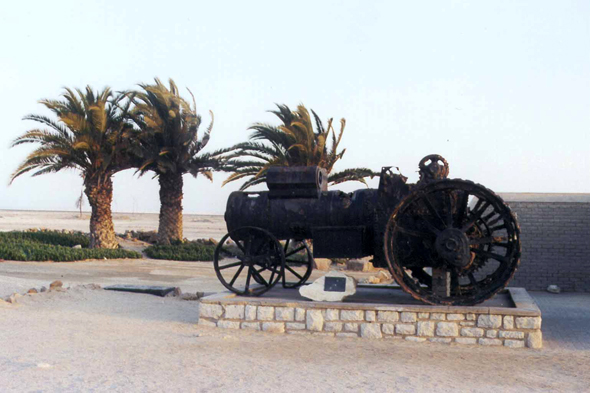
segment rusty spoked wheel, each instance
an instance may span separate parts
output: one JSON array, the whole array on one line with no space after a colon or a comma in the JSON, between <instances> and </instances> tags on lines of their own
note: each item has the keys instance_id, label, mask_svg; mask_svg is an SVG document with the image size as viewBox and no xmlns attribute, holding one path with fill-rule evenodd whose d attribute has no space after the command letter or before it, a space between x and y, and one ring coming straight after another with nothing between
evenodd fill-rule
<instances>
[{"instance_id":1,"label":"rusty spoked wheel","mask_svg":"<svg viewBox=\"0 0 590 393\"><path fill-rule=\"evenodd\" d=\"M272 288L279 280L284 260L284 254L282 246L272 234L265 230L255 227L241 227L229 233L222 238L215 251L214 258L214 269L219 280L229 290L239 295L258 296Z\"/></svg>"},{"instance_id":2,"label":"rusty spoked wheel","mask_svg":"<svg viewBox=\"0 0 590 393\"><path fill-rule=\"evenodd\" d=\"M285 257L282 272L282 283L284 288L296 288L304 284L309 278L313 269L313 258L311 250L305 240L301 240L287 239L284 244L283 249Z\"/></svg>"},{"instance_id":3,"label":"rusty spoked wheel","mask_svg":"<svg viewBox=\"0 0 590 393\"><path fill-rule=\"evenodd\" d=\"M389 219L384 238L384 251L390 272L401 287L415 298L430 304L455 305L474 305L490 298L506 286L518 267L520 256L520 230L513 213L500 197L483 186L459 179L437 181L416 189L400 203Z\"/></svg>"}]
</instances>

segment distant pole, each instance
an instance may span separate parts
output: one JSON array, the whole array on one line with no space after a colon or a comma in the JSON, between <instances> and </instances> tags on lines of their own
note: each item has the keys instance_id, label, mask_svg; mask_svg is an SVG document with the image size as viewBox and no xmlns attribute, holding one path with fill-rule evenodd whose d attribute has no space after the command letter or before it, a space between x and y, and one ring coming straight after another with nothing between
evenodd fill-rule
<instances>
[{"instance_id":1,"label":"distant pole","mask_svg":"<svg viewBox=\"0 0 590 393\"><path fill-rule=\"evenodd\" d=\"M84 193L83 195L83 190L82 188L80 196L76 201L76 207L80 208L79 209L79 218L82 219L82 211L83 201Z\"/></svg>"}]
</instances>

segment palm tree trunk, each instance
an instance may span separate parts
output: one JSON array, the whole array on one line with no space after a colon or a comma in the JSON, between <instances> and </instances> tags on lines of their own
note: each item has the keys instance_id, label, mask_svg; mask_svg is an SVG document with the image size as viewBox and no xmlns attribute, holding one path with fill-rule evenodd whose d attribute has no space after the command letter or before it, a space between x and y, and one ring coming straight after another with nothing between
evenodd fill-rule
<instances>
[{"instance_id":1,"label":"palm tree trunk","mask_svg":"<svg viewBox=\"0 0 590 393\"><path fill-rule=\"evenodd\" d=\"M183 240L183 213L182 215L183 181L182 174L160 174L158 178L160 186L160 198L161 206L159 218L158 240L158 244L171 244L169 243Z\"/></svg>"},{"instance_id":2,"label":"palm tree trunk","mask_svg":"<svg viewBox=\"0 0 590 393\"><path fill-rule=\"evenodd\" d=\"M115 234L112 218L111 206L113 191L112 180L109 176L107 179L102 181L93 178L85 180L85 193L91 207L90 230L90 248L102 248L115 249L119 247Z\"/></svg>"}]
</instances>

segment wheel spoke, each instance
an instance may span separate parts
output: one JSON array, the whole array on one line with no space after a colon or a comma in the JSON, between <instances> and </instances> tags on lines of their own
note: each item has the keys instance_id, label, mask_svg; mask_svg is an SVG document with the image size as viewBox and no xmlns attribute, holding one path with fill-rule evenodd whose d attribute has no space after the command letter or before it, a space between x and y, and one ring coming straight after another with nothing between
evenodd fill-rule
<instances>
[{"instance_id":1,"label":"wheel spoke","mask_svg":"<svg viewBox=\"0 0 590 393\"><path fill-rule=\"evenodd\" d=\"M233 286L236 280L242 271L245 265L243 263L233 277L229 284L231 286Z\"/></svg>"},{"instance_id":2,"label":"wheel spoke","mask_svg":"<svg viewBox=\"0 0 590 393\"><path fill-rule=\"evenodd\" d=\"M451 194L450 192L446 192L444 193L445 197L445 208L446 212L445 217L445 223L447 228L452 227L453 223L452 206L452 199Z\"/></svg>"},{"instance_id":3,"label":"wheel spoke","mask_svg":"<svg viewBox=\"0 0 590 393\"><path fill-rule=\"evenodd\" d=\"M492 245L494 246L498 246L504 248L508 248L510 245L510 243L505 243L493 242Z\"/></svg>"},{"instance_id":4,"label":"wheel spoke","mask_svg":"<svg viewBox=\"0 0 590 393\"><path fill-rule=\"evenodd\" d=\"M238 262L231 263L223 266L221 266L217 269L222 270L229 268L237 266L242 265L242 261L238 261Z\"/></svg>"},{"instance_id":5,"label":"wheel spoke","mask_svg":"<svg viewBox=\"0 0 590 393\"><path fill-rule=\"evenodd\" d=\"M473 273L471 271L468 275L468 277L470 281L471 285L475 286L473 287L477 286L477 281Z\"/></svg>"},{"instance_id":6,"label":"wheel spoke","mask_svg":"<svg viewBox=\"0 0 590 393\"><path fill-rule=\"evenodd\" d=\"M271 266L273 267L270 279L271 284L272 283L274 279L275 274L278 275L280 275L280 272L277 272L277 269L280 267L276 264ZM279 276L278 278L280 278Z\"/></svg>"},{"instance_id":7,"label":"wheel spoke","mask_svg":"<svg viewBox=\"0 0 590 393\"><path fill-rule=\"evenodd\" d=\"M245 255L247 254L245 248L245 243L244 245L240 244L240 241L238 240L236 240L235 243L238 247L244 254Z\"/></svg>"},{"instance_id":8,"label":"wheel spoke","mask_svg":"<svg viewBox=\"0 0 590 393\"><path fill-rule=\"evenodd\" d=\"M287 265L285 265L285 268L291 272L293 274L300 280L301 280L304 278L300 275L289 266Z\"/></svg>"},{"instance_id":9,"label":"wheel spoke","mask_svg":"<svg viewBox=\"0 0 590 393\"><path fill-rule=\"evenodd\" d=\"M432 277L422 269L420 268L413 268L409 270L412 272L412 276L416 278L421 283L426 285L430 288L432 288Z\"/></svg>"},{"instance_id":10,"label":"wheel spoke","mask_svg":"<svg viewBox=\"0 0 590 393\"><path fill-rule=\"evenodd\" d=\"M506 227L504 223L502 223L502 224L495 227L489 229L490 232L492 233L498 230L505 229L506 229Z\"/></svg>"},{"instance_id":11,"label":"wheel spoke","mask_svg":"<svg viewBox=\"0 0 590 393\"><path fill-rule=\"evenodd\" d=\"M489 226L490 225L488 221L489 219L497 214L495 210L492 210L491 212L486 215L482 217L482 221L487 222Z\"/></svg>"},{"instance_id":12,"label":"wheel spoke","mask_svg":"<svg viewBox=\"0 0 590 393\"><path fill-rule=\"evenodd\" d=\"M303 245L294 250L292 250L288 253L285 254L285 257L287 257L295 254L307 248Z\"/></svg>"},{"instance_id":13,"label":"wheel spoke","mask_svg":"<svg viewBox=\"0 0 590 393\"><path fill-rule=\"evenodd\" d=\"M263 284L264 286L268 287L269 285L269 284L256 269L252 269L252 274L258 278Z\"/></svg>"},{"instance_id":14,"label":"wheel spoke","mask_svg":"<svg viewBox=\"0 0 590 393\"><path fill-rule=\"evenodd\" d=\"M429 198L428 195L424 195L423 199L427 208L429 212L432 216L436 217L443 226L443 229L447 228L446 227L445 221L444 221L436 210Z\"/></svg>"},{"instance_id":15,"label":"wheel spoke","mask_svg":"<svg viewBox=\"0 0 590 393\"><path fill-rule=\"evenodd\" d=\"M480 199L478 196L478 200L472 211L478 211L483 203L484 203L484 199Z\"/></svg>"},{"instance_id":16,"label":"wheel spoke","mask_svg":"<svg viewBox=\"0 0 590 393\"><path fill-rule=\"evenodd\" d=\"M289 246L290 240L291 239L287 239L284 246L284 250L283 250L286 255L286 253L287 251Z\"/></svg>"},{"instance_id":17,"label":"wheel spoke","mask_svg":"<svg viewBox=\"0 0 590 393\"><path fill-rule=\"evenodd\" d=\"M507 257L497 254L485 251L480 249L474 248L475 249L471 249L471 251L480 256L487 258L495 259L496 260L503 263L508 263L509 259Z\"/></svg>"},{"instance_id":18,"label":"wheel spoke","mask_svg":"<svg viewBox=\"0 0 590 393\"><path fill-rule=\"evenodd\" d=\"M423 216L418 216L425 224L428 230L429 230L435 235L437 235L442 231L439 229Z\"/></svg>"},{"instance_id":19,"label":"wheel spoke","mask_svg":"<svg viewBox=\"0 0 590 393\"><path fill-rule=\"evenodd\" d=\"M498 223L498 222L502 220L502 218L499 214L498 217L497 217L492 220L488 222L488 221L484 219L484 222L489 226L487 227L491 227ZM502 225L503 227L503 222Z\"/></svg>"},{"instance_id":20,"label":"wheel spoke","mask_svg":"<svg viewBox=\"0 0 590 393\"><path fill-rule=\"evenodd\" d=\"M396 225L396 230L400 232L408 235L425 239L427 238L429 239L434 237L434 234L426 232L423 232L405 228L398 225L397 227Z\"/></svg>"},{"instance_id":21,"label":"wheel spoke","mask_svg":"<svg viewBox=\"0 0 590 393\"><path fill-rule=\"evenodd\" d=\"M252 270L253 270L252 266L248 266L247 279L246 277L245 290L247 292L252 292L250 291L249 291L249 287L252 274Z\"/></svg>"},{"instance_id":22,"label":"wheel spoke","mask_svg":"<svg viewBox=\"0 0 590 393\"><path fill-rule=\"evenodd\" d=\"M502 236L495 237L491 236L480 238L474 239L470 239L470 245L474 245L493 244L502 244L498 242L509 240L507 239L509 238Z\"/></svg>"},{"instance_id":23,"label":"wheel spoke","mask_svg":"<svg viewBox=\"0 0 590 393\"><path fill-rule=\"evenodd\" d=\"M461 227L467 211L469 192L467 191L463 191L461 197L459 201L459 209L457 213L456 220L456 225L457 227Z\"/></svg>"},{"instance_id":24,"label":"wheel spoke","mask_svg":"<svg viewBox=\"0 0 590 393\"><path fill-rule=\"evenodd\" d=\"M487 209L490 205L490 203L486 202L484 206L478 210L474 210L468 221L465 223L461 229L464 232L468 231ZM481 200L477 202L479 203Z\"/></svg>"}]
</instances>

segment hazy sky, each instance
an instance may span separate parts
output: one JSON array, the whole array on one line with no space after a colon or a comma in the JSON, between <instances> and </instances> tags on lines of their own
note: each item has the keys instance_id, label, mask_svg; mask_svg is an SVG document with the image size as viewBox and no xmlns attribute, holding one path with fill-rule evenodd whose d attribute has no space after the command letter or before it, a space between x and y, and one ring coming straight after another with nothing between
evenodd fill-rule
<instances>
[{"instance_id":1,"label":"hazy sky","mask_svg":"<svg viewBox=\"0 0 590 393\"><path fill-rule=\"evenodd\" d=\"M287 1L51 1L12 1L3 5L0 14L0 106L2 122L0 133L0 209L74 210L83 182L74 171L37 177L21 176L9 187L9 176L33 146L8 147L13 139L38 124L21 119L28 113L48 114L37 101L43 98L58 98L64 86L101 88L107 85L116 90L133 89L137 83L172 77L181 88L190 87L207 125L209 108L216 114L209 150L247 140L252 122L278 122L268 111L278 102L295 108L300 102L313 109L324 119L346 117L347 125L342 144L348 151L335 168L396 166L413 182L417 180L417 164L425 154L440 153L450 162L451 176L473 180L499 192L590 192L590 1ZM130 171L115 175L113 210L121 212L158 212L158 182L147 175L139 179ZM220 186L226 174L219 173L212 184L204 178L185 177L185 213L224 213L227 196L240 185ZM341 189L352 190L363 186L352 182Z\"/></svg>"}]
</instances>

